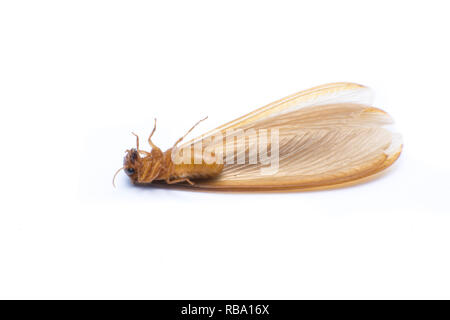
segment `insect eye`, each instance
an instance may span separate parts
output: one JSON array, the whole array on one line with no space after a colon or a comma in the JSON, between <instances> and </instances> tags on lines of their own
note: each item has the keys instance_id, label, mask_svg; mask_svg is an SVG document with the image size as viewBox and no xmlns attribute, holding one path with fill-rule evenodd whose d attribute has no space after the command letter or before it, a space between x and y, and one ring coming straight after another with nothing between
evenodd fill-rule
<instances>
[{"instance_id":1,"label":"insect eye","mask_svg":"<svg viewBox=\"0 0 450 320\"><path fill-rule=\"evenodd\" d=\"M129 176L133 175L135 173L135 169L131 168L126 168L125 171L125 173Z\"/></svg>"}]
</instances>

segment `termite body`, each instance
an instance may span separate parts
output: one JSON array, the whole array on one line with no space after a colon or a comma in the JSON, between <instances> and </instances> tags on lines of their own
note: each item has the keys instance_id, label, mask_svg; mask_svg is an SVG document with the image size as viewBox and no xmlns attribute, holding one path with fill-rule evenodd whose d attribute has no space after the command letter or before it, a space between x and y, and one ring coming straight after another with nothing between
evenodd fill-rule
<instances>
[{"instance_id":1,"label":"termite body","mask_svg":"<svg viewBox=\"0 0 450 320\"><path fill-rule=\"evenodd\" d=\"M135 184L148 184L158 181L169 184L180 183L198 190L245 191L296 191L326 189L366 181L369 177L373 177L393 164L401 154L403 145L401 136L388 127L393 123L393 119L385 111L371 106L372 93L369 88L355 83L339 82L319 86L285 97L220 126L178 147L177 146L195 127L200 121L195 125L169 149L164 152L152 143L151 139L156 127L156 122L148 140L152 148L149 152L139 149L139 140L137 136L137 147L127 151L122 168ZM269 130L277 133L269 140L263 139ZM270 149L270 168L275 170L265 170Z\"/></svg>"},{"instance_id":2,"label":"termite body","mask_svg":"<svg viewBox=\"0 0 450 320\"><path fill-rule=\"evenodd\" d=\"M195 125L181 138L175 143L173 147L164 152L158 147L151 140L156 128L156 119L155 126L148 140L149 143L152 148L151 152L144 151L139 149L139 137L135 135L137 139L137 147L126 151L127 153L124 159L123 168L125 172L131 179L134 184L147 184L159 180L165 181L168 184L186 182L192 185L194 184L190 179L201 179L212 178L220 174L223 169L223 165L215 162L211 163L202 162L198 164L193 161L186 163L175 164L172 159L172 152L179 142L190 132L194 129L197 124L206 119L201 120Z\"/></svg>"}]
</instances>

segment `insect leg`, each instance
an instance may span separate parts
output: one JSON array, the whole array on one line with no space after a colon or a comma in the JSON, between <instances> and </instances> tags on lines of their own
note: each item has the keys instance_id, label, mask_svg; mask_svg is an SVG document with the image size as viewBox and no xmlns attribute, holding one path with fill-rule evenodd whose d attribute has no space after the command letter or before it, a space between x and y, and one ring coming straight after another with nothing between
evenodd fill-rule
<instances>
[{"instance_id":1,"label":"insect leg","mask_svg":"<svg viewBox=\"0 0 450 320\"><path fill-rule=\"evenodd\" d=\"M151 153L143 150L139 150L139 153L142 153L147 156L150 155L151 155Z\"/></svg>"},{"instance_id":2,"label":"insect leg","mask_svg":"<svg viewBox=\"0 0 450 320\"><path fill-rule=\"evenodd\" d=\"M200 120L190 129L188 131L185 135L177 140L173 146L173 148L175 148L177 144L181 142L197 125L208 118L209 117L206 117Z\"/></svg>"},{"instance_id":3,"label":"insect leg","mask_svg":"<svg viewBox=\"0 0 450 320\"><path fill-rule=\"evenodd\" d=\"M154 126L154 127L148 139L148 142L151 147L156 149L159 148L155 145L153 143L151 139L156 129L156 124L157 120L155 117Z\"/></svg>"},{"instance_id":4,"label":"insect leg","mask_svg":"<svg viewBox=\"0 0 450 320\"><path fill-rule=\"evenodd\" d=\"M138 135L133 132L132 133L135 137L136 135L136 142L137 148L136 150L140 153L142 153L148 156L149 154L150 156L150 153L146 151L142 150L139 149L139 139Z\"/></svg>"},{"instance_id":5,"label":"insect leg","mask_svg":"<svg viewBox=\"0 0 450 320\"><path fill-rule=\"evenodd\" d=\"M132 133L136 138L136 142L137 150L139 150L139 136L133 132Z\"/></svg>"},{"instance_id":6,"label":"insect leg","mask_svg":"<svg viewBox=\"0 0 450 320\"><path fill-rule=\"evenodd\" d=\"M189 183L190 185L194 185L194 184L190 179L186 178L182 178L174 180L170 180L170 178L168 179L166 179L166 183L169 184L173 184L181 182L185 182L185 181Z\"/></svg>"},{"instance_id":7,"label":"insect leg","mask_svg":"<svg viewBox=\"0 0 450 320\"><path fill-rule=\"evenodd\" d=\"M161 167L159 163L156 163L153 167L149 166L146 167L142 174L140 178L140 182L149 183L151 183L159 174L161 170Z\"/></svg>"}]
</instances>

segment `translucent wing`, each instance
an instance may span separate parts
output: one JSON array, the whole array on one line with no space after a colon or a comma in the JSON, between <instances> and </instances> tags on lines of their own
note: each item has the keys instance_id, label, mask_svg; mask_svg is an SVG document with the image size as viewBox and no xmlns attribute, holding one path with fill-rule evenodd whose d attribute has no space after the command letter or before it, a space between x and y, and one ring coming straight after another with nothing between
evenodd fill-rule
<instances>
[{"instance_id":1,"label":"translucent wing","mask_svg":"<svg viewBox=\"0 0 450 320\"><path fill-rule=\"evenodd\" d=\"M270 104L215 129L185 144L181 148L189 147L202 142L202 154L207 150L216 150L221 145L223 152L220 156L225 168L217 178L208 180L198 180L193 187L208 188L256 190L297 189L310 189L330 187L359 180L381 171L393 163L399 156L402 146L400 138L384 127L393 122L389 115L381 110L370 106L372 99L371 91L366 87L351 83L334 83L313 88L290 96ZM278 158L275 168L272 162L261 161L259 144L267 129L269 133L275 129L278 133L276 141L266 136L268 155L277 152ZM255 145L258 152L257 162L248 161ZM244 163L236 163L237 158L246 159ZM223 137L223 140L213 138L218 136Z\"/></svg>"}]
</instances>

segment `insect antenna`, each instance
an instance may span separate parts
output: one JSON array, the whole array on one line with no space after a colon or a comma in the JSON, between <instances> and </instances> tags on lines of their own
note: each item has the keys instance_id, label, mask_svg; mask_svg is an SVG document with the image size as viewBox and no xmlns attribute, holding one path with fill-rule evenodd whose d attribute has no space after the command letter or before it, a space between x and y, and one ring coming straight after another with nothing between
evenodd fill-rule
<instances>
[{"instance_id":1,"label":"insect antenna","mask_svg":"<svg viewBox=\"0 0 450 320\"><path fill-rule=\"evenodd\" d=\"M124 169L124 167L120 167L122 168L119 168L116 172L113 177L112 183L115 189L116 186L115 183L115 179L117 175L120 171Z\"/></svg>"}]
</instances>

